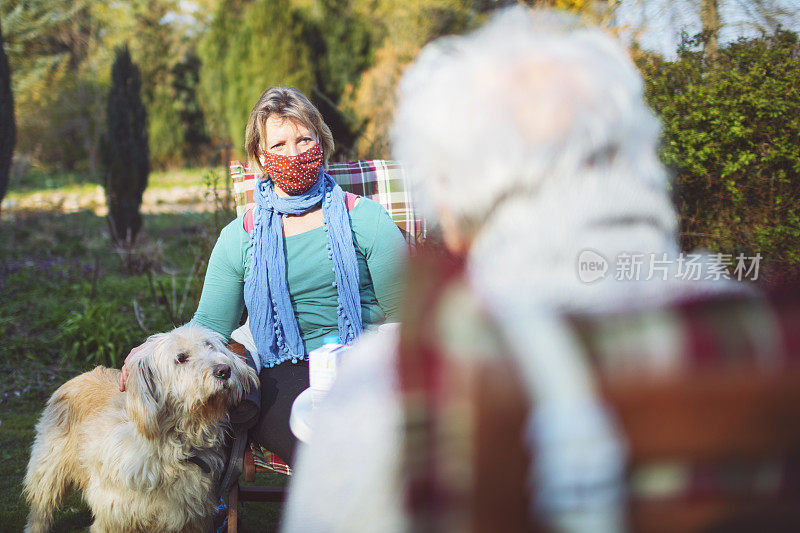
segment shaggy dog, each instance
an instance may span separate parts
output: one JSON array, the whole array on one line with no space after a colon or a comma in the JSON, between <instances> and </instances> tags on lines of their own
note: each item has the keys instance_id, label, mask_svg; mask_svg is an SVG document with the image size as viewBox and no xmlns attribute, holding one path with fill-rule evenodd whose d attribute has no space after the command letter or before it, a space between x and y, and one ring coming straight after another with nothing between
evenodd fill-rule
<instances>
[{"instance_id":1,"label":"shaggy dog","mask_svg":"<svg viewBox=\"0 0 800 533\"><path fill-rule=\"evenodd\" d=\"M25 532L49 531L53 511L70 484L80 488L95 518L91 531L138 532L203 532L209 527L215 511L214 489L225 463L223 446L227 421L227 408L237 403L245 391L258 384L255 372L224 346L223 337L200 326L185 325L168 333L152 335L129 362L130 372L125 393L118 390L119 370L98 367L65 383L51 397L36 428L36 434L23 488L31 508Z\"/></svg>"}]
</instances>

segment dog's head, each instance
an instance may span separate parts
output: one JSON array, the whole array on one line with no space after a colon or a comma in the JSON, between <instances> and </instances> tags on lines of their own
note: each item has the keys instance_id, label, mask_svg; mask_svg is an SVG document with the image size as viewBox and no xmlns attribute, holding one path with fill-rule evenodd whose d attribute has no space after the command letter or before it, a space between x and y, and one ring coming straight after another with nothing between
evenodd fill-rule
<instances>
[{"instance_id":1,"label":"dog's head","mask_svg":"<svg viewBox=\"0 0 800 533\"><path fill-rule=\"evenodd\" d=\"M151 336L135 355L132 361L126 388L129 392L128 403L129 411L140 432L148 438L156 438L159 431L167 426L178 427L181 432L207 433L225 416L227 407L238 402L243 394L258 383L256 373L238 356L226 348L222 336L208 329L189 323L170 332Z\"/></svg>"}]
</instances>

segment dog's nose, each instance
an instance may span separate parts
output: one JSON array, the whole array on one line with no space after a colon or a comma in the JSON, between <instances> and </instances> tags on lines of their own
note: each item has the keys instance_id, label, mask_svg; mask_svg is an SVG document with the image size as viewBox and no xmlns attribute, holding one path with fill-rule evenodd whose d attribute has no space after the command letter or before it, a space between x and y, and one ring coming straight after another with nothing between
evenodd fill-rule
<instances>
[{"instance_id":1,"label":"dog's nose","mask_svg":"<svg viewBox=\"0 0 800 533\"><path fill-rule=\"evenodd\" d=\"M216 364L213 369L213 375L217 378L226 380L230 377L231 371L230 367L226 364Z\"/></svg>"}]
</instances>

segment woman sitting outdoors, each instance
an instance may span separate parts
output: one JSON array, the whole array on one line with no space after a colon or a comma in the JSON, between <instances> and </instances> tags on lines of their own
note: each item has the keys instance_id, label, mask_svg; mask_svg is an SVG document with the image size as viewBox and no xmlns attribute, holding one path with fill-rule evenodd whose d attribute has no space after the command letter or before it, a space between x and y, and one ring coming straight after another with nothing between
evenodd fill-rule
<instances>
[{"instance_id":1,"label":"woman sitting outdoors","mask_svg":"<svg viewBox=\"0 0 800 533\"><path fill-rule=\"evenodd\" d=\"M272 87L263 93L250 114L246 130L246 150L250 166L263 172L254 191L255 208L236 218L222 230L210 257L200 302L192 321L227 336L238 326L245 306L260 361L261 415L250 436L291 465L296 441L289 428L290 407L297 395L309 386L308 353L322 345L325 336L338 336L342 343L352 343L366 327L396 320L402 288L401 272L407 249L405 240L385 209L373 200L346 194L325 171L334 148L333 136L320 113L302 92L293 87ZM127 374L127 358L119 384L122 391Z\"/></svg>"}]
</instances>

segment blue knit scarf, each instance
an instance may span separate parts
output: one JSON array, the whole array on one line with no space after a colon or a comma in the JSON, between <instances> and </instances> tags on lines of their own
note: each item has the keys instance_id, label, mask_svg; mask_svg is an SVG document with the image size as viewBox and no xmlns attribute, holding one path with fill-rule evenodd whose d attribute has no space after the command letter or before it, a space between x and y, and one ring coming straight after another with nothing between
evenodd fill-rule
<instances>
[{"instance_id":1,"label":"blue knit scarf","mask_svg":"<svg viewBox=\"0 0 800 533\"><path fill-rule=\"evenodd\" d=\"M265 366L270 367L290 359L294 362L307 358L289 293L283 239L283 226L282 215L297 215L307 212L321 203L325 230L328 235L328 257L332 260L335 279L333 284L338 290L338 331L343 343L350 343L362 332L362 323L358 266L343 189L322 169L317 181L307 192L294 196L280 197L275 194L273 181L260 179L254 191L254 199L257 206L254 213L254 229L251 235L251 270L244 286L244 298L248 309L250 326L260 358Z\"/></svg>"}]
</instances>

